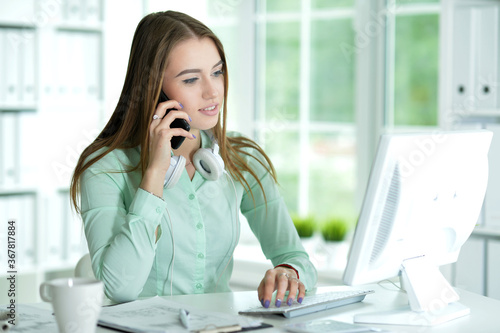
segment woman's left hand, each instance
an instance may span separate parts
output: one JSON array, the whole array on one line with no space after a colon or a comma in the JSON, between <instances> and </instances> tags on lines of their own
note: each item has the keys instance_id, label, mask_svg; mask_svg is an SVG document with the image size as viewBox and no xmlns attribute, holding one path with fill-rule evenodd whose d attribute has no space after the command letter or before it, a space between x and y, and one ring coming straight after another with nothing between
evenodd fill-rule
<instances>
[{"instance_id":1,"label":"woman's left hand","mask_svg":"<svg viewBox=\"0 0 500 333\"><path fill-rule=\"evenodd\" d=\"M277 267L267 271L258 288L258 296L261 303L265 308L268 308L272 299L272 295L275 290L277 290L275 306L280 307L284 303L290 306L293 304L295 298L297 297L297 302L302 303L302 301L305 296L305 286L297 277L297 273L292 269L284 267ZM286 291L289 291L287 299L284 299Z\"/></svg>"}]
</instances>

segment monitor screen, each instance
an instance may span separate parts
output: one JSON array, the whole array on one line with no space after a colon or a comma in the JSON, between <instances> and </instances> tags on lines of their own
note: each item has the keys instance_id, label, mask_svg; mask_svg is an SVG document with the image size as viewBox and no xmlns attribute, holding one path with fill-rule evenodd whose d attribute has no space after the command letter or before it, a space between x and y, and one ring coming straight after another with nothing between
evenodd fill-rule
<instances>
[{"instance_id":1,"label":"monitor screen","mask_svg":"<svg viewBox=\"0 0 500 333\"><path fill-rule=\"evenodd\" d=\"M382 135L373 164L363 204L352 243L344 276L344 282L349 285L367 284L398 276L402 272L409 271L426 272L426 283L429 283L429 276L439 275L435 268L456 261L461 247L469 237L480 215L488 180L488 153L492 135L489 131L478 130L476 131L463 131ZM420 277L402 275L409 281L415 281L415 285L408 285L410 297L413 292L417 292ZM428 310L425 304L413 304L410 299L411 310L424 311ZM437 278L430 284L441 285L441 278ZM425 294L424 298L433 297Z\"/></svg>"}]
</instances>

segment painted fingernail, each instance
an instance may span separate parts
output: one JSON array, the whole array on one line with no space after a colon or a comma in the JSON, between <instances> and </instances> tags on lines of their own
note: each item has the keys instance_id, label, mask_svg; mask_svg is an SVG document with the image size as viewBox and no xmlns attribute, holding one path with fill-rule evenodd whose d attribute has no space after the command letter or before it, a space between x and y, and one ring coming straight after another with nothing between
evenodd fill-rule
<instances>
[{"instance_id":1,"label":"painted fingernail","mask_svg":"<svg viewBox=\"0 0 500 333\"><path fill-rule=\"evenodd\" d=\"M190 116L188 115L189 120L191 123L192 120Z\"/></svg>"},{"instance_id":2,"label":"painted fingernail","mask_svg":"<svg viewBox=\"0 0 500 333\"><path fill-rule=\"evenodd\" d=\"M291 306L293 303L293 299L292 298L288 298L287 303L288 306Z\"/></svg>"},{"instance_id":3,"label":"painted fingernail","mask_svg":"<svg viewBox=\"0 0 500 333\"><path fill-rule=\"evenodd\" d=\"M271 301L267 300L264 302L264 307L267 308L269 308L270 302Z\"/></svg>"},{"instance_id":4,"label":"painted fingernail","mask_svg":"<svg viewBox=\"0 0 500 333\"><path fill-rule=\"evenodd\" d=\"M194 139L195 138L196 140L196 137L193 133L192 135Z\"/></svg>"},{"instance_id":5,"label":"painted fingernail","mask_svg":"<svg viewBox=\"0 0 500 333\"><path fill-rule=\"evenodd\" d=\"M277 306L275 307L280 307L282 302L280 299L277 299L275 305Z\"/></svg>"},{"instance_id":6,"label":"painted fingernail","mask_svg":"<svg viewBox=\"0 0 500 333\"><path fill-rule=\"evenodd\" d=\"M301 297L298 298L298 303L300 303L301 304L303 300L303 298Z\"/></svg>"},{"instance_id":7,"label":"painted fingernail","mask_svg":"<svg viewBox=\"0 0 500 333\"><path fill-rule=\"evenodd\" d=\"M261 299L260 302L263 307L264 305L264 299Z\"/></svg>"},{"instance_id":8,"label":"painted fingernail","mask_svg":"<svg viewBox=\"0 0 500 333\"><path fill-rule=\"evenodd\" d=\"M179 104L182 109L183 107L183 106L180 102Z\"/></svg>"}]
</instances>

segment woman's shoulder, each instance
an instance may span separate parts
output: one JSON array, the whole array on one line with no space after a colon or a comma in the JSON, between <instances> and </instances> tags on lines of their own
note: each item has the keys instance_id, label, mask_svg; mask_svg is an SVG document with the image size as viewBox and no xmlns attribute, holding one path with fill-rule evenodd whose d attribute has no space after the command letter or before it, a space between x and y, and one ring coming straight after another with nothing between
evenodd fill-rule
<instances>
[{"instance_id":1,"label":"woman's shoulder","mask_svg":"<svg viewBox=\"0 0 500 333\"><path fill-rule=\"evenodd\" d=\"M137 166L140 160L140 151L139 147L114 149L109 152L109 147L103 147L90 154L86 160L87 163L96 157L101 156L102 157L91 165L88 169L112 170L117 171L121 171ZM101 154L105 154L103 157Z\"/></svg>"}]
</instances>

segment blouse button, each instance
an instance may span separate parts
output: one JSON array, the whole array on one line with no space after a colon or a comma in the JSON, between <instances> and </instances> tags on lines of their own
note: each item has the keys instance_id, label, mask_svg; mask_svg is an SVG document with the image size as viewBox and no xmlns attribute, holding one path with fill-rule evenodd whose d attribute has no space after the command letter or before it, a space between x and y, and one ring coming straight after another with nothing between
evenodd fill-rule
<instances>
[{"instance_id":1,"label":"blouse button","mask_svg":"<svg viewBox=\"0 0 500 333\"><path fill-rule=\"evenodd\" d=\"M199 259L203 259L204 258L204 254L203 253L199 253L198 256Z\"/></svg>"},{"instance_id":2,"label":"blouse button","mask_svg":"<svg viewBox=\"0 0 500 333\"><path fill-rule=\"evenodd\" d=\"M188 198L191 200L192 200L196 197L195 196L194 194L190 194Z\"/></svg>"},{"instance_id":3,"label":"blouse button","mask_svg":"<svg viewBox=\"0 0 500 333\"><path fill-rule=\"evenodd\" d=\"M203 287L201 283L197 283L196 286L197 289L202 289L202 287Z\"/></svg>"},{"instance_id":4,"label":"blouse button","mask_svg":"<svg viewBox=\"0 0 500 333\"><path fill-rule=\"evenodd\" d=\"M200 223L199 222L196 226L197 229L202 229L203 227L204 226Z\"/></svg>"},{"instance_id":5,"label":"blouse button","mask_svg":"<svg viewBox=\"0 0 500 333\"><path fill-rule=\"evenodd\" d=\"M156 210L156 211L159 215L161 212L161 208L157 207Z\"/></svg>"}]
</instances>

